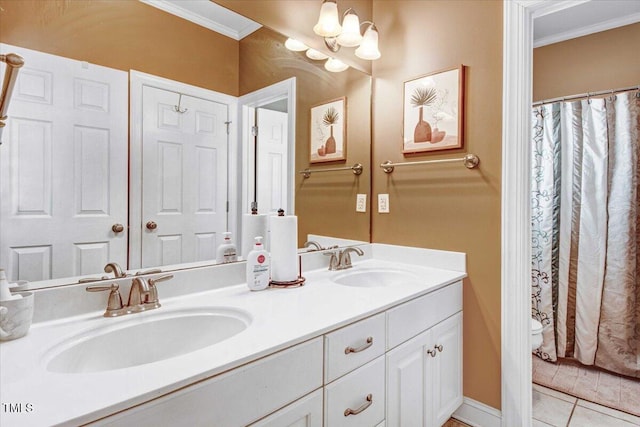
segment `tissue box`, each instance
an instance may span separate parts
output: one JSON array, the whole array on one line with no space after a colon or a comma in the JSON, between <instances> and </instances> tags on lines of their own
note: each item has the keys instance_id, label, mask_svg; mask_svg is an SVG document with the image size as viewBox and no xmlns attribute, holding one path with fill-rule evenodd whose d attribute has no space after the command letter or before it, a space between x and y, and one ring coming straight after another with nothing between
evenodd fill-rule
<instances>
[{"instance_id":1,"label":"tissue box","mask_svg":"<svg viewBox=\"0 0 640 427\"><path fill-rule=\"evenodd\" d=\"M0 341L6 341L16 339L26 335L31 325L33 316L34 300L34 296L33 292L21 292L22 298L12 300L0 301Z\"/></svg>"}]
</instances>

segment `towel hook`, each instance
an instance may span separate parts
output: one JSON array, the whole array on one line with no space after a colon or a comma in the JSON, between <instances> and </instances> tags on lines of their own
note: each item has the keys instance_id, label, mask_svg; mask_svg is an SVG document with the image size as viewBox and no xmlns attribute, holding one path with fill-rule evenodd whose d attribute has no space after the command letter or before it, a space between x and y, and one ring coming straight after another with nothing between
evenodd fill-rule
<instances>
[{"instance_id":1,"label":"towel hook","mask_svg":"<svg viewBox=\"0 0 640 427\"><path fill-rule=\"evenodd\" d=\"M183 114L189 110L186 108L182 109L180 108L181 104L181 102L182 94L179 94L179 98L178 105L174 105L174 110L178 113Z\"/></svg>"}]
</instances>

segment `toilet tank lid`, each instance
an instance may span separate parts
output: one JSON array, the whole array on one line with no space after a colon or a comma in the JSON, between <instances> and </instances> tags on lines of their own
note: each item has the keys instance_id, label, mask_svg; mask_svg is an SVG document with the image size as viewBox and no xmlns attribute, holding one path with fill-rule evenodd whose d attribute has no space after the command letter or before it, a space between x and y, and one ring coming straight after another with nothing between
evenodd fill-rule
<instances>
[{"instance_id":1,"label":"toilet tank lid","mask_svg":"<svg viewBox=\"0 0 640 427\"><path fill-rule=\"evenodd\" d=\"M537 320L532 318L531 321L532 334L533 333L538 333L542 331L543 329L543 325Z\"/></svg>"}]
</instances>

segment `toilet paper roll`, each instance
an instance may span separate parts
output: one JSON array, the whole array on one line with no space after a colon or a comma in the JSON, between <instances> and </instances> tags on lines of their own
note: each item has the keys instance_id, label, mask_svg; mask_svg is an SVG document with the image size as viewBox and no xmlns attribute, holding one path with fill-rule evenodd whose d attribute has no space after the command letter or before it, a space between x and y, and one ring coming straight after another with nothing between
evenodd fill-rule
<instances>
[{"instance_id":1,"label":"toilet paper roll","mask_svg":"<svg viewBox=\"0 0 640 427\"><path fill-rule=\"evenodd\" d=\"M273 281L282 282L286 282L293 281L298 279L297 230L297 216L273 216L270 220L270 229L272 238L270 251L271 255L271 277Z\"/></svg>"},{"instance_id":2,"label":"toilet paper roll","mask_svg":"<svg viewBox=\"0 0 640 427\"><path fill-rule=\"evenodd\" d=\"M245 260L247 255L253 248L256 236L263 236L263 245L265 250L269 251L268 224L268 216L264 214L259 214L255 215L251 214L243 214L242 227L241 254Z\"/></svg>"}]
</instances>

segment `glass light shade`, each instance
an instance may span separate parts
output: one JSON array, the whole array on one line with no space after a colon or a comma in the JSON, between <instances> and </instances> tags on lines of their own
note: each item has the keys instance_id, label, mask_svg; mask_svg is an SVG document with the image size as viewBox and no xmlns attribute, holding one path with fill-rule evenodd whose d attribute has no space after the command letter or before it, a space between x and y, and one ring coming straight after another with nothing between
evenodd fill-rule
<instances>
[{"instance_id":1,"label":"glass light shade","mask_svg":"<svg viewBox=\"0 0 640 427\"><path fill-rule=\"evenodd\" d=\"M339 35L342 29L339 20L338 10L336 2L331 0L324 0L321 9L319 18L317 24L312 28L317 35L324 37L334 37Z\"/></svg>"},{"instance_id":2,"label":"glass light shade","mask_svg":"<svg viewBox=\"0 0 640 427\"><path fill-rule=\"evenodd\" d=\"M304 51L308 49L308 46L307 46L303 43L297 40L290 38L288 38L285 42L285 47L290 50L293 51Z\"/></svg>"},{"instance_id":3,"label":"glass light shade","mask_svg":"<svg viewBox=\"0 0 640 427\"><path fill-rule=\"evenodd\" d=\"M355 51L355 55L361 59L370 60L374 60L380 58L381 54L378 48L378 33L377 29L374 25L370 25L368 29L365 31L362 42L359 47Z\"/></svg>"},{"instance_id":4,"label":"glass light shade","mask_svg":"<svg viewBox=\"0 0 640 427\"><path fill-rule=\"evenodd\" d=\"M321 52L311 48L307 50L306 55L309 58L313 60L323 60L328 58L328 56Z\"/></svg>"},{"instance_id":5,"label":"glass light shade","mask_svg":"<svg viewBox=\"0 0 640 427\"><path fill-rule=\"evenodd\" d=\"M338 59L333 58L329 58L325 64L324 68L331 72L341 72L346 70L350 67L349 66Z\"/></svg>"},{"instance_id":6,"label":"glass light shade","mask_svg":"<svg viewBox=\"0 0 640 427\"><path fill-rule=\"evenodd\" d=\"M363 38L360 32L360 24L358 16L355 12L351 10L344 17L342 25L342 31L337 38L337 42L342 46L349 47L353 47L358 46L361 42Z\"/></svg>"}]
</instances>

